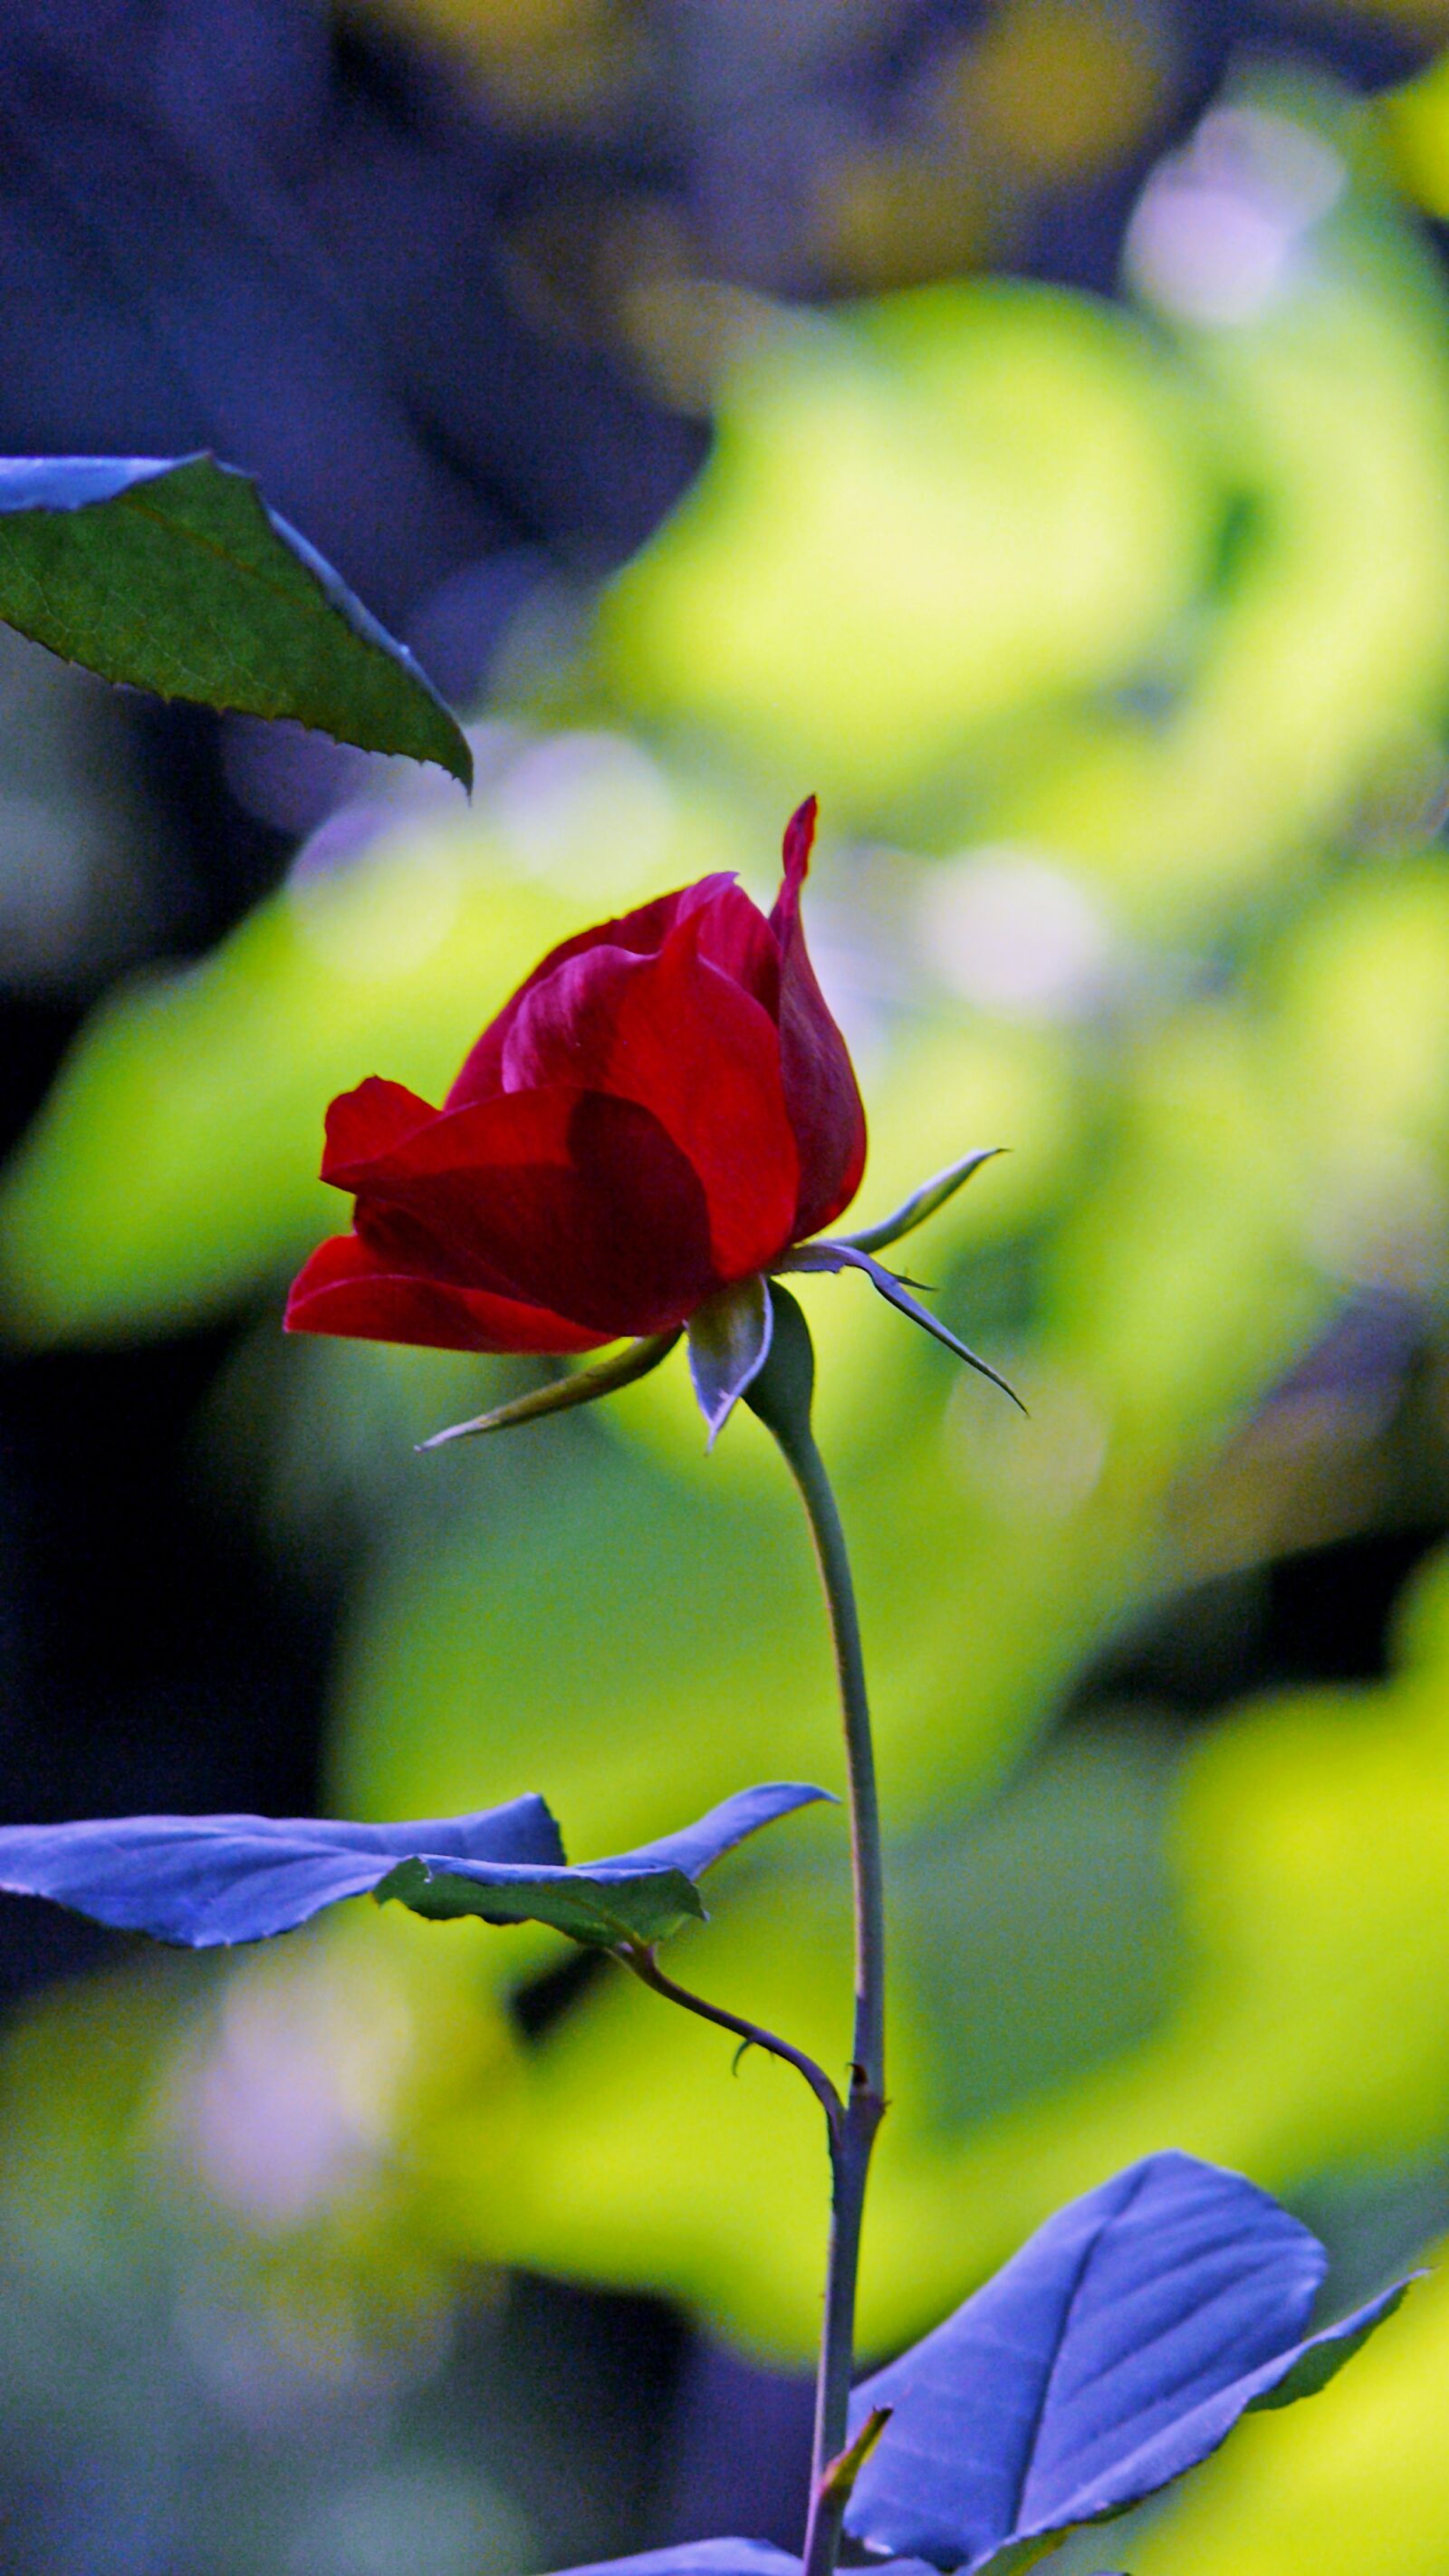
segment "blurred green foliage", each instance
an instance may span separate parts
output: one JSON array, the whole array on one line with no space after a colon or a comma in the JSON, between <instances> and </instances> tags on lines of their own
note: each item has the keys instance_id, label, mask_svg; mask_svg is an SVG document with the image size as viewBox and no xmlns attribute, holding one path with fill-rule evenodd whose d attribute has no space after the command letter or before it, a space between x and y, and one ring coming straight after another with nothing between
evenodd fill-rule
<instances>
[{"instance_id":1,"label":"blurred green foliage","mask_svg":"<svg viewBox=\"0 0 1449 2576\"><path fill-rule=\"evenodd\" d=\"M705 867L739 864L760 894L782 815L812 785L826 798L812 938L860 1060L873 1128L864 1217L973 1144L1011 1145L918 1240L944 1313L1023 1388L1026 1425L849 1279L801 1283L819 1345L820 1423L857 1557L892 1847L894 2099L871 2192L862 2335L875 2350L925 2326L1059 2200L1146 2149L1172 2143L1237 2164L1292 2200L1336 2178L1418 2171L1447 2152L1449 1562L1427 1562L1382 1684L1273 1694L1184 1738L1102 1680L1144 1620L1212 1592L1244 1623L1263 1569L1302 1548L1396 1523L1443 1524L1449 1493L1449 875L1437 839L1449 704L1449 311L1365 130L1333 103L1278 89L1231 102L1149 186L1128 239L1136 311L1004 284L934 287L825 320L756 314L697 494L613 587L571 669L487 712L472 816L393 780L210 960L103 1006L7 1177L0 1244L11 1329L41 1341L127 1337L264 1299L211 1421L217 1469L288 1547L352 1533L354 1594L335 1707L330 1792L339 1812L430 1813L542 1788L585 1854L657 1834L756 1776L838 1777L827 1655L803 1539L763 1433L740 1417L710 1462L677 1364L585 1418L420 1462L409 1443L522 1380L515 1367L279 1342L274 1291L330 1215L312 1176L326 1097L373 1070L435 1094L517 975L564 929ZM229 2243L358 2265L379 2311L466 2259L669 2290L762 2353L803 2357L815 2330L825 2215L817 2109L788 2075L605 1973L529 2043L499 2000L559 1954L543 1932L397 1931L366 1918L346 1938L388 1978L419 2073L372 2105L371 2154L264 2224L195 2128L160 2117L196 2064L198 2013L326 2015L342 1951L310 1939L212 1984L123 1977L100 2008L136 2033L124 2190L209 2198ZM1436 2404L1449 2367L1449 2306L1431 2288L1340 2387L1290 2424L1259 2427L1138 2545L1134 2565L1285 2576L1339 2561L1432 2576L1449 2548L1449 2484ZM721 1866L680 1973L839 2063L847 2043L841 1831L816 1812ZM43 2006L10 2058L14 2209L40 2156L80 2229L116 2124L64 2081L80 2000Z\"/></svg>"}]
</instances>

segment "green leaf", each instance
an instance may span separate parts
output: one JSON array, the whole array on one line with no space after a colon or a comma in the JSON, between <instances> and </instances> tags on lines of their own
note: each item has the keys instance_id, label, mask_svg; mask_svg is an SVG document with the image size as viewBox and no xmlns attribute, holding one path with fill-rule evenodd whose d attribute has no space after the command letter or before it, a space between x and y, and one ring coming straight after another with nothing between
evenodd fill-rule
<instances>
[{"instance_id":1,"label":"green leaf","mask_svg":"<svg viewBox=\"0 0 1449 2576\"><path fill-rule=\"evenodd\" d=\"M296 721L362 748L435 762L470 787L473 760L461 730L405 647L391 638L302 537L270 510L252 480L204 453L177 460L76 458L0 461L0 618L53 651L114 681L225 710Z\"/></svg>"},{"instance_id":2,"label":"green leaf","mask_svg":"<svg viewBox=\"0 0 1449 2576\"><path fill-rule=\"evenodd\" d=\"M649 1870L631 1878L596 1878L573 1869L519 1874L513 1884L480 1884L457 1874L433 1871L424 1859L405 1860L376 1890L379 1903L395 1898L430 1921L474 1917L491 1924L542 1922L586 1945L610 1947L622 1942L647 1946L668 1936L690 1920L705 1920L705 1909L694 1885L681 1870Z\"/></svg>"},{"instance_id":3,"label":"green leaf","mask_svg":"<svg viewBox=\"0 0 1449 2576\"><path fill-rule=\"evenodd\" d=\"M580 1866L465 1861L455 1868L431 1856L408 1857L373 1886L378 1903L394 1898L431 1920L472 1916L494 1924L541 1922L591 1946L652 1945L690 1921L707 1919L694 1882L725 1853L775 1819L828 1798L829 1793L803 1783L775 1782L733 1794L690 1825L619 1856Z\"/></svg>"}]
</instances>

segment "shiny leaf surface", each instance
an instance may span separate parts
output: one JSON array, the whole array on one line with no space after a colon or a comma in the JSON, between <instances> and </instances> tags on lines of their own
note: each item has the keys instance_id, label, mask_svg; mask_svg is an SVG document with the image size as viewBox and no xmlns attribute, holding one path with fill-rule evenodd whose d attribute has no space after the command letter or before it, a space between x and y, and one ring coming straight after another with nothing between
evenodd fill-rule
<instances>
[{"instance_id":1,"label":"shiny leaf surface","mask_svg":"<svg viewBox=\"0 0 1449 2576\"><path fill-rule=\"evenodd\" d=\"M1006 2266L933 2334L855 2392L853 2422L883 2404L893 2415L860 2476L845 2519L854 2535L879 2550L922 2556L941 2569L1026 2566L1051 2536L1123 2511L1208 2457L1249 2408L1285 2405L1322 2387L1399 2300L1403 2282L1317 2335L1301 2338L1327 2260L1316 2238L1250 2182L1172 2150L1146 2158L1052 2217Z\"/></svg>"},{"instance_id":2,"label":"shiny leaf surface","mask_svg":"<svg viewBox=\"0 0 1449 2576\"><path fill-rule=\"evenodd\" d=\"M475 1815L442 1821L374 1825L324 1820L280 1820L241 1815L132 1818L0 1830L0 1884L7 1892L51 1898L112 1927L146 1932L157 1938L200 1948L267 1937L294 1928L334 1902L371 1891L402 1860L420 1848L457 1860L519 1868L562 1862L563 1849L555 1821L541 1798L528 1796Z\"/></svg>"}]
</instances>

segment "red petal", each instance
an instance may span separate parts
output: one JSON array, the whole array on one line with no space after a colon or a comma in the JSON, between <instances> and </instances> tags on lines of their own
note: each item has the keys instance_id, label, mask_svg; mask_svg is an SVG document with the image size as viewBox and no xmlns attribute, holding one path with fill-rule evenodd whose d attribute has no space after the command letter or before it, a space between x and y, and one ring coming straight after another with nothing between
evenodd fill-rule
<instances>
[{"instance_id":1,"label":"red petal","mask_svg":"<svg viewBox=\"0 0 1449 2576\"><path fill-rule=\"evenodd\" d=\"M719 873L577 934L553 949L523 982L474 1045L448 1095L444 1106L451 1111L492 1096L504 1087L501 1068L505 1041L525 997L569 960L605 946L641 956L656 953L683 913L696 908L720 890L734 888L733 878Z\"/></svg>"},{"instance_id":2,"label":"red petal","mask_svg":"<svg viewBox=\"0 0 1449 2576\"><path fill-rule=\"evenodd\" d=\"M355 1190L360 1184L358 1178L338 1179L339 1172L358 1173L371 1161L393 1149L421 1127L436 1119L440 1112L401 1085L373 1075L352 1091L335 1098L326 1112L326 1137L321 1173L322 1180Z\"/></svg>"},{"instance_id":3,"label":"red petal","mask_svg":"<svg viewBox=\"0 0 1449 2576\"><path fill-rule=\"evenodd\" d=\"M768 923L752 900L730 879L705 879L690 893L702 899L681 907L681 917L696 921L698 954L753 996L774 1020L779 1017L780 959L778 944Z\"/></svg>"},{"instance_id":4,"label":"red petal","mask_svg":"<svg viewBox=\"0 0 1449 2576\"><path fill-rule=\"evenodd\" d=\"M782 1082L780 1036L767 1009L700 951L720 915L719 901L684 914L656 956L640 957L602 946L566 962L529 993L506 1037L501 1071L510 1096L537 1085L572 1082L645 1107L698 1174L707 1202L713 1265L723 1281L745 1276L777 1256L790 1239L799 1186L799 1165ZM731 908L728 935L739 926Z\"/></svg>"},{"instance_id":5,"label":"red petal","mask_svg":"<svg viewBox=\"0 0 1449 2576\"><path fill-rule=\"evenodd\" d=\"M563 1353L596 1348L605 1337L540 1308L433 1280L386 1272L355 1234L328 1239L314 1252L291 1289L284 1321L285 1330L475 1351Z\"/></svg>"},{"instance_id":6,"label":"red petal","mask_svg":"<svg viewBox=\"0 0 1449 2576\"><path fill-rule=\"evenodd\" d=\"M780 1037L784 1092L799 1151L801 1182L792 1235L798 1240L831 1222L853 1199L863 1172L866 1149L865 1115L845 1042L826 1005L807 954L800 914L800 899L814 836L818 801L812 796L795 812L784 834L784 885L769 920L781 952Z\"/></svg>"},{"instance_id":7,"label":"red petal","mask_svg":"<svg viewBox=\"0 0 1449 2576\"><path fill-rule=\"evenodd\" d=\"M785 827L782 846L784 885L772 915L772 924L778 932L781 927L782 908L790 895L796 899L807 875L818 822L818 796L811 795L796 809Z\"/></svg>"},{"instance_id":8,"label":"red petal","mask_svg":"<svg viewBox=\"0 0 1449 2576\"><path fill-rule=\"evenodd\" d=\"M355 1224L377 1267L514 1300L566 1315L596 1336L654 1332L679 1322L722 1283L710 1253L708 1215L702 1185L688 1162L646 1108L578 1086L560 1085L527 1092L510 1092L438 1117L353 1173L340 1166L332 1177L359 1190Z\"/></svg>"}]
</instances>

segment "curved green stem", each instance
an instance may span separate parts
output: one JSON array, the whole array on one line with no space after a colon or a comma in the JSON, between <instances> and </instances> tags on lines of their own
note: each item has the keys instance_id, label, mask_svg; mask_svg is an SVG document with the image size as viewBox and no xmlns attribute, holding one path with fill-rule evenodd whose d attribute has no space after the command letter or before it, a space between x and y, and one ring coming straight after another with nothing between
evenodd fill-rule
<instances>
[{"instance_id":1,"label":"curved green stem","mask_svg":"<svg viewBox=\"0 0 1449 2576\"><path fill-rule=\"evenodd\" d=\"M854 2341L855 2304L864 2203L872 2148L885 2108L884 2017L885 1945L882 1850L870 1715L854 1588L838 1507L810 1424L814 1358L804 1320L793 1298L774 1282L775 1323L770 1360L745 1399L773 1433L794 1478L807 1514L829 1615L845 1740L855 1923L855 2014L850 2085L842 2117L831 2130L832 2218L816 2401L810 2510L802 2576L832 2576L846 2496L830 2473L845 2448Z\"/></svg>"},{"instance_id":2,"label":"curved green stem","mask_svg":"<svg viewBox=\"0 0 1449 2576\"><path fill-rule=\"evenodd\" d=\"M806 1507L830 1619L846 1747L855 1929L855 2011L850 2085L843 2119L831 2137L832 2216L814 2430L810 2527L806 2540L804 2576L829 2576L839 2538L839 2517L824 2484L829 2466L845 2447L854 2346L855 2302L865 2195L873 2144L885 2107L884 2022L885 1949L882 1856L872 1737L853 1583L836 1501L816 1444L810 1433L781 1444Z\"/></svg>"},{"instance_id":3,"label":"curved green stem","mask_svg":"<svg viewBox=\"0 0 1449 2576\"><path fill-rule=\"evenodd\" d=\"M702 1997L681 1986L660 1967L652 1947L630 1946L617 1948L613 1954L645 1984L666 1999L735 2036L743 2045L758 2048L795 2068L809 2085L823 2107L832 2147L845 2110L833 2081L817 2062L772 2031Z\"/></svg>"},{"instance_id":4,"label":"curved green stem","mask_svg":"<svg viewBox=\"0 0 1449 2576\"><path fill-rule=\"evenodd\" d=\"M884 1911L880 1824L869 1707L853 1581L839 1512L820 1453L808 1426L781 1445L806 1507L830 1620L846 1748L855 1926L855 2007L852 2089L864 2085L884 2096Z\"/></svg>"}]
</instances>

